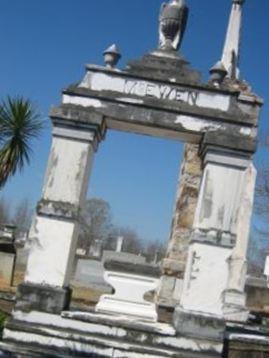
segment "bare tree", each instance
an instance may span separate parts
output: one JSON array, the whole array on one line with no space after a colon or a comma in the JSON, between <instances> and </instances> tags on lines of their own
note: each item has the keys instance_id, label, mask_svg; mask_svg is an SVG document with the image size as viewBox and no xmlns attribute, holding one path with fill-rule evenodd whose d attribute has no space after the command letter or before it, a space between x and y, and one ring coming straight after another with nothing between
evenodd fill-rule
<instances>
[{"instance_id":1,"label":"bare tree","mask_svg":"<svg viewBox=\"0 0 269 358\"><path fill-rule=\"evenodd\" d=\"M2 197L1 199L0 197L0 224L4 224L9 223L10 217L10 210L9 205L6 200Z\"/></svg>"},{"instance_id":2,"label":"bare tree","mask_svg":"<svg viewBox=\"0 0 269 358\"><path fill-rule=\"evenodd\" d=\"M258 179L256 189L256 195L255 210L257 215L259 215L263 220L265 219L269 224L269 169L263 169L259 172Z\"/></svg>"},{"instance_id":3,"label":"bare tree","mask_svg":"<svg viewBox=\"0 0 269 358\"><path fill-rule=\"evenodd\" d=\"M269 235L269 166L269 161L263 165L264 166L259 167L257 180L256 187L256 193L254 211L254 224L252 230L252 235L250 239L249 254L248 252L249 262L249 273L256 275L262 275L263 271L265 258L266 254L265 253L269 248L267 242ZM267 133L261 140L261 145L266 151L269 147L269 136Z\"/></svg>"},{"instance_id":4,"label":"bare tree","mask_svg":"<svg viewBox=\"0 0 269 358\"><path fill-rule=\"evenodd\" d=\"M108 238L105 243L104 247L107 249L111 250L115 250L116 248L117 239L119 236L123 237L123 244L122 251L137 254L141 253L143 249L142 240L134 229L128 227L114 226L113 227Z\"/></svg>"},{"instance_id":5,"label":"bare tree","mask_svg":"<svg viewBox=\"0 0 269 358\"><path fill-rule=\"evenodd\" d=\"M110 206L105 200L96 198L88 199L81 213L79 219L81 227L78 244L79 247L85 249L88 254L90 247L94 240L106 241L110 233L112 227L111 218L111 211Z\"/></svg>"},{"instance_id":6,"label":"bare tree","mask_svg":"<svg viewBox=\"0 0 269 358\"><path fill-rule=\"evenodd\" d=\"M17 228L16 233L19 234L27 232L29 230L31 223L32 212L33 212L28 199L23 199L17 206L12 220L14 224Z\"/></svg>"},{"instance_id":7,"label":"bare tree","mask_svg":"<svg viewBox=\"0 0 269 358\"><path fill-rule=\"evenodd\" d=\"M152 262L154 261L158 262L165 257L166 251L166 247L165 243L157 240L152 240L145 244L145 247L143 251L144 255L145 255L148 262Z\"/></svg>"},{"instance_id":8,"label":"bare tree","mask_svg":"<svg viewBox=\"0 0 269 358\"><path fill-rule=\"evenodd\" d=\"M137 254L141 253L142 249L142 245L141 238L140 238L135 230L127 227L121 227L118 234L124 238L123 245L123 251L131 253Z\"/></svg>"}]
</instances>

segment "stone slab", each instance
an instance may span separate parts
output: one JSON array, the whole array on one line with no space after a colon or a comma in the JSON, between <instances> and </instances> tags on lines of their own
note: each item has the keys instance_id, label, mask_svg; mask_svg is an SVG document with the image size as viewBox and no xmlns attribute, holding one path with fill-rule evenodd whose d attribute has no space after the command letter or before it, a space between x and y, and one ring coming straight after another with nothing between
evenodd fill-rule
<instances>
[{"instance_id":1,"label":"stone slab","mask_svg":"<svg viewBox=\"0 0 269 358\"><path fill-rule=\"evenodd\" d=\"M37 313L25 314L18 312L14 315L14 319L7 326L4 332L4 343L18 347L25 345L34 350L43 347L43 352L50 350L73 356L84 357L84 356L97 357L148 358L165 358L169 357L174 358L206 358L221 357L222 344L205 340L196 340L181 336L174 336L174 331L172 327L167 325L163 325L162 333L157 333L154 329L154 325L146 331L142 329L138 330L130 325L130 328L116 327L112 322L109 324L97 323L96 320L87 322L70 319L48 314ZM160 323L155 325L161 327Z\"/></svg>"}]
</instances>

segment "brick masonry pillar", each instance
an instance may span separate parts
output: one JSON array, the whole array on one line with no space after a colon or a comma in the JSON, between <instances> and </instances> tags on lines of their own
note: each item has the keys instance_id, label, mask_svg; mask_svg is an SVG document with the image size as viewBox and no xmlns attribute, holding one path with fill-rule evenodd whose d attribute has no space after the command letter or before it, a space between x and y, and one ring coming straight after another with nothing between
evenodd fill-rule
<instances>
[{"instance_id":1,"label":"brick masonry pillar","mask_svg":"<svg viewBox=\"0 0 269 358\"><path fill-rule=\"evenodd\" d=\"M194 220L194 216L198 200L199 189L201 181L202 172L201 167L201 160L198 154L199 145L191 144L185 144L183 160L181 165L179 181L176 196L175 206L167 252L166 257L163 261L162 269L163 273L161 280L161 284L157 294L157 299L160 306L173 308L178 302L180 297L181 285L184 273L188 250L189 242Z\"/></svg>"}]
</instances>

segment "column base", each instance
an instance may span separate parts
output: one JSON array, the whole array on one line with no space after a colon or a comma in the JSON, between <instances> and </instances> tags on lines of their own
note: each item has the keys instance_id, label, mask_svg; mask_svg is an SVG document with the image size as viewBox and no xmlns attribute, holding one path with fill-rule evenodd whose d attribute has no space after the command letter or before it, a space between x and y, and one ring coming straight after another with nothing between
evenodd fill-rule
<instances>
[{"instance_id":1,"label":"column base","mask_svg":"<svg viewBox=\"0 0 269 358\"><path fill-rule=\"evenodd\" d=\"M60 314L64 310L68 310L71 299L72 290L69 288L62 288L54 287L47 285L41 285L29 283L23 283L18 286L17 290L16 299L15 310L20 311L26 312L35 311L43 312L55 314Z\"/></svg>"},{"instance_id":2,"label":"column base","mask_svg":"<svg viewBox=\"0 0 269 358\"><path fill-rule=\"evenodd\" d=\"M223 310L223 314L226 321L238 322L243 323L247 322L249 314L249 312L246 307L246 294L243 292L238 291L234 290L227 290L224 292L224 296L223 303L224 301Z\"/></svg>"},{"instance_id":3,"label":"column base","mask_svg":"<svg viewBox=\"0 0 269 358\"><path fill-rule=\"evenodd\" d=\"M159 288L156 296L157 302L159 307L170 309L174 309L179 303L183 285L183 281L185 266L181 261L173 259L165 258L162 263L162 269L163 275L161 276L161 280Z\"/></svg>"},{"instance_id":4,"label":"column base","mask_svg":"<svg viewBox=\"0 0 269 358\"><path fill-rule=\"evenodd\" d=\"M178 306L174 311L173 320L173 324L177 332L182 335L202 339L206 339L210 340L223 342L224 338L225 330L226 325L224 319L216 316L203 314L203 313L196 312L184 310L183 308Z\"/></svg>"},{"instance_id":5,"label":"column base","mask_svg":"<svg viewBox=\"0 0 269 358\"><path fill-rule=\"evenodd\" d=\"M162 275L161 278L160 286L157 295L157 302L158 306L165 308L173 309L179 304L181 292L182 292L183 280L176 277L166 275Z\"/></svg>"}]
</instances>

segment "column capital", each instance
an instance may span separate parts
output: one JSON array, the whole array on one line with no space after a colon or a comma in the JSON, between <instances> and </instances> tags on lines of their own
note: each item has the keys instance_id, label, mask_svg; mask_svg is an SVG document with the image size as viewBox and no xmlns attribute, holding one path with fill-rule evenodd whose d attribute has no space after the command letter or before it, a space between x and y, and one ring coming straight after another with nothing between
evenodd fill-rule
<instances>
[{"instance_id":1,"label":"column capital","mask_svg":"<svg viewBox=\"0 0 269 358\"><path fill-rule=\"evenodd\" d=\"M50 110L50 115L53 125L53 136L68 138L76 140L84 141L89 142L93 142L95 149L97 149L99 142L103 140L106 132L106 127L105 120L103 115L93 110L78 108L77 106L69 105L62 105L59 107L55 107Z\"/></svg>"},{"instance_id":2,"label":"column capital","mask_svg":"<svg viewBox=\"0 0 269 358\"><path fill-rule=\"evenodd\" d=\"M209 154L213 154L227 158L231 158L232 161L236 159L240 159L242 161L247 161L251 160L253 155L256 151L257 146L257 142L255 138L249 137L244 137L232 135L223 134L212 132L207 132L203 137L200 146L200 155L203 159L205 164L206 160L208 162ZM220 164L227 164L233 165L233 162L228 163L220 161ZM247 163L239 163L239 166L243 165L244 167ZM238 166L235 161L234 165Z\"/></svg>"}]
</instances>

